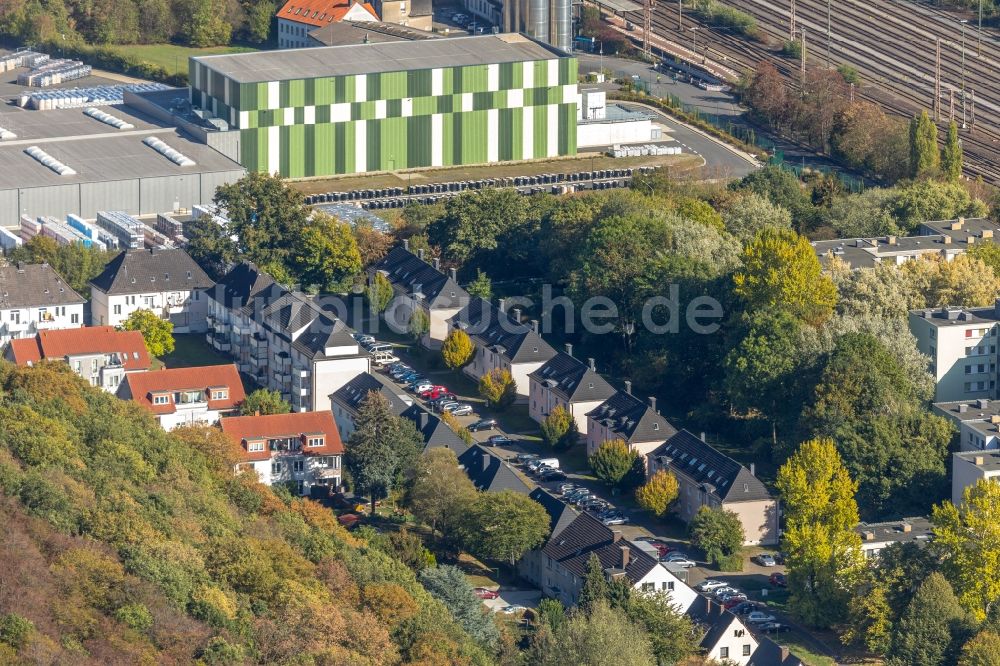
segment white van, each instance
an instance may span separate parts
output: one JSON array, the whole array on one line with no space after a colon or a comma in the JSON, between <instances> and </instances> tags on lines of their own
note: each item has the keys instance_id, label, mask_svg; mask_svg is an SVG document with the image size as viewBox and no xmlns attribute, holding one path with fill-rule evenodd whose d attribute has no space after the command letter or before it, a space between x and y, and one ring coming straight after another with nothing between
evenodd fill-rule
<instances>
[{"instance_id":1,"label":"white van","mask_svg":"<svg viewBox=\"0 0 1000 666\"><path fill-rule=\"evenodd\" d=\"M529 464L529 468L534 471L547 467L554 469L559 469L559 460L556 458L541 458L536 460L532 460Z\"/></svg>"},{"instance_id":2,"label":"white van","mask_svg":"<svg viewBox=\"0 0 1000 666\"><path fill-rule=\"evenodd\" d=\"M388 343L379 343L373 345L368 348L368 352L373 355L384 352L391 352L393 348L393 345Z\"/></svg>"},{"instance_id":3,"label":"white van","mask_svg":"<svg viewBox=\"0 0 1000 666\"><path fill-rule=\"evenodd\" d=\"M400 360L398 357L387 351L380 351L382 352L377 352L372 355L372 362L379 367L387 366Z\"/></svg>"}]
</instances>

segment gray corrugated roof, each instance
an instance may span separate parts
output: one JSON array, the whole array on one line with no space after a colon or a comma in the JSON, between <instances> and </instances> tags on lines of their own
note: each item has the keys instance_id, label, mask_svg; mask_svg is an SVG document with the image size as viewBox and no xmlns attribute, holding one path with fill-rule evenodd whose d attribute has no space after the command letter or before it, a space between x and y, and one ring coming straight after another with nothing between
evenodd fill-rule
<instances>
[{"instance_id":1,"label":"gray corrugated roof","mask_svg":"<svg viewBox=\"0 0 1000 666\"><path fill-rule=\"evenodd\" d=\"M544 341L532 327L515 321L508 312L501 311L486 300L474 297L461 311L449 320L452 325L464 329L476 345L492 349L508 359L512 363L546 362L556 355L556 351Z\"/></svg>"},{"instance_id":2,"label":"gray corrugated roof","mask_svg":"<svg viewBox=\"0 0 1000 666\"><path fill-rule=\"evenodd\" d=\"M384 273L389 281L407 295L413 296L418 289L424 301L432 308L455 308L469 302L470 298L469 294L453 280L402 246L396 246L385 257L372 266L370 270Z\"/></svg>"},{"instance_id":3,"label":"gray corrugated roof","mask_svg":"<svg viewBox=\"0 0 1000 666\"><path fill-rule=\"evenodd\" d=\"M87 301L76 292L47 264L19 264L10 266L0 266L0 309L57 306L83 303Z\"/></svg>"},{"instance_id":4,"label":"gray corrugated roof","mask_svg":"<svg viewBox=\"0 0 1000 666\"><path fill-rule=\"evenodd\" d=\"M628 442L653 442L666 439L677 433L676 429L663 417L654 411L650 405L633 395L624 391L618 391L599 406L587 413L588 416L603 424L618 436Z\"/></svg>"},{"instance_id":5,"label":"gray corrugated roof","mask_svg":"<svg viewBox=\"0 0 1000 666\"><path fill-rule=\"evenodd\" d=\"M479 490L493 492L508 490L526 495L530 494L530 488L520 479L511 466L479 445L473 445L459 458L459 462L464 468L468 476Z\"/></svg>"},{"instance_id":6,"label":"gray corrugated roof","mask_svg":"<svg viewBox=\"0 0 1000 666\"><path fill-rule=\"evenodd\" d=\"M705 486L707 490L724 502L754 501L772 499L765 485L745 467L736 461L715 449L686 430L680 430L649 455L655 458L661 464L666 464L676 473L682 474Z\"/></svg>"},{"instance_id":7,"label":"gray corrugated roof","mask_svg":"<svg viewBox=\"0 0 1000 666\"><path fill-rule=\"evenodd\" d=\"M90 282L93 287L110 295L133 294L155 292L182 291L210 288L215 284L198 264L182 249L131 249L121 253L109 262L102 273Z\"/></svg>"},{"instance_id":8,"label":"gray corrugated roof","mask_svg":"<svg viewBox=\"0 0 1000 666\"><path fill-rule=\"evenodd\" d=\"M398 42L260 51L256 52L195 57L195 61L238 82L247 83L349 75L358 75L513 62L545 60L570 56L519 34L500 34L435 40Z\"/></svg>"},{"instance_id":9,"label":"gray corrugated roof","mask_svg":"<svg viewBox=\"0 0 1000 666\"><path fill-rule=\"evenodd\" d=\"M608 399L615 393L615 389L600 375L585 363L566 353L559 353L528 376L541 383L570 403L601 401Z\"/></svg>"}]
</instances>

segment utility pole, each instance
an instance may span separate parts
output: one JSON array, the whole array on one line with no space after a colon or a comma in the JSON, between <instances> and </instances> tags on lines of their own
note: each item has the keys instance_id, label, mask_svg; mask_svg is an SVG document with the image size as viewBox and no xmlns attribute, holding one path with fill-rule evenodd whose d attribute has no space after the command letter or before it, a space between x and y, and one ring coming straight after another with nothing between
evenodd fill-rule
<instances>
[{"instance_id":1,"label":"utility pole","mask_svg":"<svg viewBox=\"0 0 1000 666\"><path fill-rule=\"evenodd\" d=\"M962 27L961 36L961 87L962 109L963 117L962 128L966 129L966 92L965 87L966 65L965 38L965 32L967 20L960 21Z\"/></svg>"},{"instance_id":2,"label":"utility pole","mask_svg":"<svg viewBox=\"0 0 1000 666\"><path fill-rule=\"evenodd\" d=\"M683 6L683 0L678 0L678 32L682 34L683 26L682 22L683 18L682 14Z\"/></svg>"},{"instance_id":3,"label":"utility pole","mask_svg":"<svg viewBox=\"0 0 1000 666\"><path fill-rule=\"evenodd\" d=\"M794 42L796 29L795 28L796 19L795 12L795 0L790 0L790 24L789 41Z\"/></svg>"},{"instance_id":4,"label":"utility pole","mask_svg":"<svg viewBox=\"0 0 1000 666\"><path fill-rule=\"evenodd\" d=\"M970 117L971 125L971 129L974 130L975 128L975 94L974 90L970 90L970 105L971 119Z\"/></svg>"},{"instance_id":5,"label":"utility pole","mask_svg":"<svg viewBox=\"0 0 1000 666\"><path fill-rule=\"evenodd\" d=\"M691 27L692 33L692 39L693 41L692 52L696 57L697 53L696 31L698 30L698 26Z\"/></svg>"},{"instance_id":6,"label":"utility pole","mask_svg":"<svg viewBox=\"0 0 1000 666\"><path fill-rule=\"evenodd\" d=\"M982 16L983 18L982 0L979 0L978 13L978 20L977 43L977 54L980 58L982 55L981 49L982 45Z\"/></svg>"},{"instance_id":7,"label":"utility pole","mask_svg":"<svg viewBox=\"0 0 1000 666\"><path fill-rule=\"evenodd\" d=\"M801 30L800 68L801 85L803 96L805 92L806 60L806 52L807 48L806 43L806 29L804 26Z\"/></svg>"},{"instance_id":8,"label":"utility pole","mask_svg":"<svg viewBox=\"0 0 1000 666\"><path fill-rule=\"evenodd\" d=\"M953 121L954 119L955 93L955 89L952 87L950 87L949 92L949 121Z\"/></svg>"},{"instance_id":9,"label":"utility pole","mask_svg":"<svg viewBox=\"0 0 1000 666\"><path fill-rule=\"evenodd\" d=\"M831 0L827 0L827 54L826 52L827 68L831 69L831 45L832 23L832 17Z\"/></svg>"},{"instance_id":10,"label":"utility pole","mask_svg":"<svg viewBox=\"0 0 1000 666\"><path fill-rule=\"evenodd\" d=\"M650 55L650 44L651 22L651 5L653 0L645 0L643 10L643 20L644 24L643 39L643 52L648 58Z\"/></svg>"},{"instance_id":11,"label":"utility pole","mask_svg":"<svg viewBox=\"0 0 1000 666\"><path fill-rule=\"evenodd\" d=\"M936 42L935 65L934 96L934 101L933 105L935 118L935 122L940 122L941 118L940 107L941 85L941 39L937 37Z\"/></svg>"}]
</instances>

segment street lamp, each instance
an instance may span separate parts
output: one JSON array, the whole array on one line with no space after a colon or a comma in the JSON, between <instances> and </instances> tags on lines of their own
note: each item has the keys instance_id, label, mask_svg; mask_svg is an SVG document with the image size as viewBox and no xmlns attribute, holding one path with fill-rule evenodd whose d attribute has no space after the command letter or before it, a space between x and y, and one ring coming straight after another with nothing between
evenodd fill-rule
<instances>
[{"instance_id":1,"label":"street lamp","mask_svg":"<svg viewBox=\"0 0 1000 666\"><path fill-rule=\"evenodd\" d=\"M697 51L696 32L699 28L699 26L695 26L691 27L692 32L693 46L692 53L697 56Z\"/></svg>"}]
</instances>

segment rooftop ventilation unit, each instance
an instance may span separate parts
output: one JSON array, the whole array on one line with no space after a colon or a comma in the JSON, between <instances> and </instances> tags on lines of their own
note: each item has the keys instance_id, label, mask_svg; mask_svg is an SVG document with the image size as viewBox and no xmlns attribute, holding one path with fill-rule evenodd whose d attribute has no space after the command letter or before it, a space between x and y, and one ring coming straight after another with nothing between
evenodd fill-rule
<instances>
[{"instance_id":1,"label":"rooftop ventilation unit","mask_svg":"<svg viewBox=\"0 0 1000 666\"><path fill-rule=\"evenodd\" d=\"M30 146L25 151L28 155L32 157L61 176L68 176L77 175L76 171L57 160L47 153L36 146Z\"/></svg>"},{"instance_id":2,"label":"rooftop ventilation unit","mask_svg":"<svg viewBox=\"0 0 1000 666\"><path fill-rule=\"evenodd\" d=\"M183 167L191 166L195 166L195 162L178 151L170 147L160 139L151 136L144 139L143 143L152 148L172 161L176 164Z\"/></svg>"},{"instance_id":3,"label":"rooftop ventilation unit","mask_svg":"<svg viewBox=\"0 0 1000 666\"><path fill-rule=\"evenodd\" d=\"M0 140L8 140L17 138L17 135L13 132L1 127L0 128Z\"/></svg>"},{"instance_id":4,"label":"rooftop ventilation unit","mask_svg":"<svg viewBox=\"0 0 1000 666\"><path fill-rule=\"evenodd\" d=\"M89 107L84 110L84 114L93 118L99 121L117 128L121 130L134 129L134 125L94 107Z\"/></svg>"}]
</instances>

